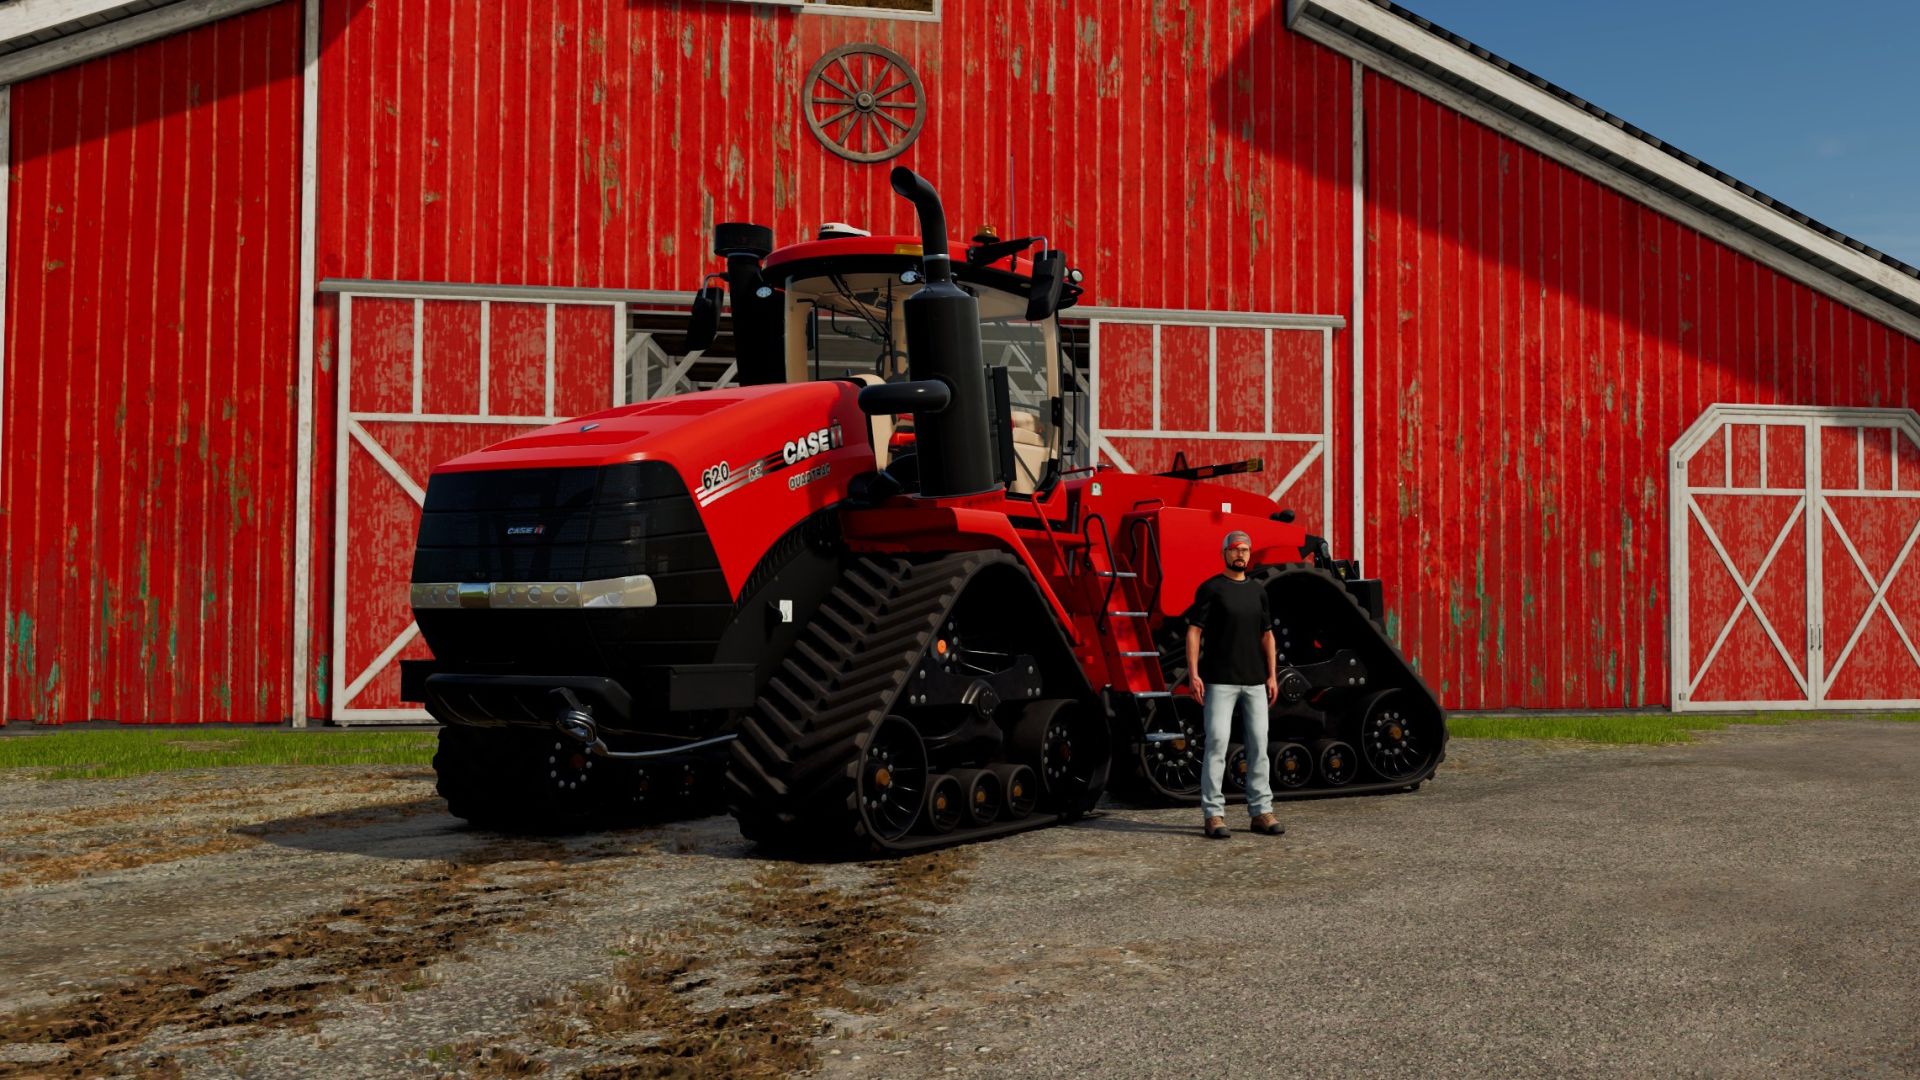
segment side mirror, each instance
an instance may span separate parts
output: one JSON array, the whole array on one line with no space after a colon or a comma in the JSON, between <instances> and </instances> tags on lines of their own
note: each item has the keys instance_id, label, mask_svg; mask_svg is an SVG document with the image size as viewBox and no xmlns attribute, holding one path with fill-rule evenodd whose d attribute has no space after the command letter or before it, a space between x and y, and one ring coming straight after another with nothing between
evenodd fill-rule
<instances>
[{"instance_id":1,"label":"side mirror","mask_svg":"<svg viewBox=\"0 0 1920 1080\"><path fill-rule=\"evenodd\" d=\"M1296 520L1296 516L1295 511L1290 508L1285 508L1270 516L1271 519L1290 524Z\"/></svg>"},{"instance_id":2,"label":"side mirror","mask_svg":"<svg viewBox=\"0 0 1920 1080\"><path fill-rule=\"evenodd\" d=\"M685 346L688 352L703 352L712 345L717 336L721 307L724 301L724 290L717 286L707 286L697 291L692 304Z\"/></svg>"},{"instance_id":3,"label":"side mirror","mask_svg":"<svg viewBox=\"0 0 1920 1080\"><path fill-rule=\"evenodd\" d=\"M1050 317L1057 311L1066 277L1065 256L1059 249L1052 249L1034 258L1033 263L1031 286L1026 314L1027 321L1039 321Z\"/></svg>"}]
</instances>

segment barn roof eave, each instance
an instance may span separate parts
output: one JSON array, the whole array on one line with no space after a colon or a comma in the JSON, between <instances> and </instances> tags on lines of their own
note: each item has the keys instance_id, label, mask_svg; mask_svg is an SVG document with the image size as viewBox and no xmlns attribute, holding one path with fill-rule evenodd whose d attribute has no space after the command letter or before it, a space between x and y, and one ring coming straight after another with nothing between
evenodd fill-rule
<instances>
[{"instance_id":1,"label":"barn roof eave","mask_svg":"<svg viewBox=\"0 0 1920 1080\"><path fill-rule=\"evenodd\" d=\"M1589 176L1915 338L1920 338L1920 270L1819 222L1544 79L1388 0L1287 0L1287 23L1297 32L1444 103Z\"/></svg>"}]
</instances>

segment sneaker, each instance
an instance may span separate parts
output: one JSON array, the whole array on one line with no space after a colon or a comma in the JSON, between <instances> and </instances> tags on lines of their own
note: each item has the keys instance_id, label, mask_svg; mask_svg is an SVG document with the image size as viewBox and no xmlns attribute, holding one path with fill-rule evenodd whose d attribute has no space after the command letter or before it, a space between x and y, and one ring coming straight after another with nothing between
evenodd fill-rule
<instances>
[{"instance_id":1,"label":"sneaker","mask_svg":"<svg viewBox=\"0 0 1920 1080\"><path fill-rule=\"evenodd\" d=\"M1215 816L1206 818L1203 827L1204 836L1211 839L1225 839L1230 837L1230 833L1222 817Z\"/></svg>"},{"instance_id":2,"label":"sneaker","mask_svg":"<svg viewBox=\"0 0 1920 1080\"><path fill-rule=\"evenodd\" d=\"M1277 836L1285 833L1285 828L1278 821L1274 813L1268 812L1252 818L1250 825L1251 831L1260 834Z\"/></svg>"}]
</instances>

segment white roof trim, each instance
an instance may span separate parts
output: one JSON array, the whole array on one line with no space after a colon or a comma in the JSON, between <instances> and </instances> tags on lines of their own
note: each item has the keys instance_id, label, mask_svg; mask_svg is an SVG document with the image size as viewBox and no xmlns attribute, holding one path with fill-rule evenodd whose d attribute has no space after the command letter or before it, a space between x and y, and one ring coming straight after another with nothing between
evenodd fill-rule
<instances>
[{"instance_id":1,"label":"white roof trim","mask_svg":"<svg viewBox=\"0 0 1920 1080\"><path fill-rule=\"evenodd\" d=\"M47 42L0 55L0 84L10 84L267 5L279 0L177 0L171 3L93 27L77 30ZM106 8L126 5L79 4L72 1L41 6L46 15L83 6Z\"/></svg>"},{"instance_id":2,"label":"white roof trim","mask_svg":"<svg viewBox=\"0 0 1920 1080\"><path fill-rule=\"evenodd\" d=\"M109 16L128 6L128 0L13 0L0 9L0 44L13 45L15 40L55 28L67 23L99 16Z\"/></svg>"},{"instance_id":3,"label":"white roof trim","mask_svg":"<svg viewBox=\"0 0 1920 1080\"><path fill-rule=\"evenodd\" d=\"M1668 214L1869 315L1920 338L1920 319L1829 273L1821 267L1738 229L1629 175L1597 155L1526 124L1362 42L1323 20L1343 20L1518 110L1533 115L1734 216L1782 243L1798 246L1873 285L1920 306L1920 281L1737 190L1731 185L1368 0L1288 0L1288 24L1294 30L1534 147L1664 214Z\"/></svg>"}]
</instances>

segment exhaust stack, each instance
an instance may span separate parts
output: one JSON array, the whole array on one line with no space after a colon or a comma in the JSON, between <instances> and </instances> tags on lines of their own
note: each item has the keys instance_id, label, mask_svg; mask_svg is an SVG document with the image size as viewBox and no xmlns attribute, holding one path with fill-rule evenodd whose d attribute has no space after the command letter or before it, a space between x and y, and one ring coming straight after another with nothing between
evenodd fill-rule
<instances>
[{"instance_id":1,"label":"exhaust stack","mask_svg":"<svg viewBox=\"0 0 1920 1080\"><path fill-rule=\"evenodd\" d=\"M987 378L982 356L977 299L953 283L944 211L937 193L926 180L904 166L893 169L890 180L896 193L914 204L921 224L924 286L903 303L910 373L915 383L943 383L949 397L943 409L914 413L921 494L932 497L976 494L1000 488L989 421Z\"/></svg>"}]
</instances>

